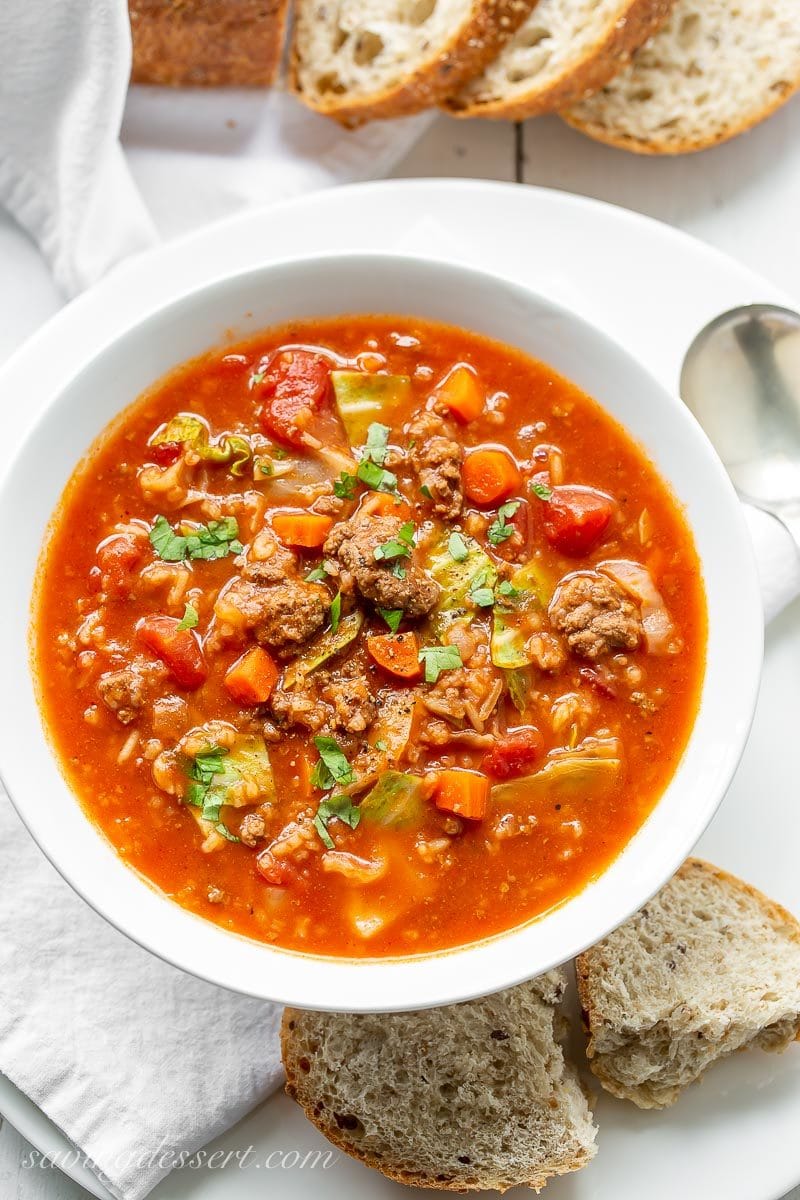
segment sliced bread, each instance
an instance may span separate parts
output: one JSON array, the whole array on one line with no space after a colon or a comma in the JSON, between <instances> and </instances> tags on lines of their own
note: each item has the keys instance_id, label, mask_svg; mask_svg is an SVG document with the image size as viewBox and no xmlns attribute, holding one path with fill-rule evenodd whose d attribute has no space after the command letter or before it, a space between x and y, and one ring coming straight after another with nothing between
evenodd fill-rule
<instances>
[{"instance_id":1,"label":"sliced bread","mask_svg":"<svg viewBox=\"0 0 800 1200\"><path fill-rule=\"evenodd\" d=\"M288 0L130 0L129 7L133 46L132 82L170 86L226 86L261 87L271 85L282 60Z\"/></svg>"},{"instance_id":2,"label":"sliced bread","mask_svg":"<svg viewBox=\"0 0 800 1200\"><path fill-rule=\"evenodd\" d=\"M435 105L488 63L525 18L535 0L396 0L390 5L384 0L297 0L291 50L290 87L307 105L352 127L374 118L407 115Z\"/></svg>"},{"instance_id":3,"label":"sliced bread","mask_svg":"<svg viewBox=\"0 0 800 1200\"><path fill-rule=\"evenodd\" d=\"M800 925L789 913L739 880L698 859L689 859L655 898L611 935L579 957L576 963L579 993L589 1037L587 1050L592 1070L606 1090L643 1108L662 1108L674 1103L682 1089L694 1081L714 1062L740 1048L755 1047L772 1051L783 1050L800 1031Z\"/></svg>"},{"instance_id":4,"label":"sliced bread","mask_svg":"<svg viewBox=\"0 0 800 1200\"><path fill-rule=\"evenodd\" d=\"M680 154L700 150L732 138L767 117L800 87L800 7L797 0L678 0L668 22L636 53L629 66L602 89L562 114L569 124L593 138L621 148L644 154Z\"/></svg>"},{"instance_id":5,"label":"sliced bread","mask_svg":"<svg viewBox=\"0 0 800 1200\"><path fill-rule=\"evenodd\" d=\"M594 1156L596 1129L575 1072L566 1064L558 1038L563 1021L556 1010L565 989L564 973L556 971L488 998L442 1008L402 1014L337 1015L287 1010L283 1018L282 1041L288 1093L297 1100L313 1123L338 1147L399 1182L454 1191L500 1189L526 1183L538 1190L550 1177L579 1169Z\"/></svg>"},{"instance_id":6,"label":"sliced bread","mask_svg":"<svg viewBox=\"0 0 800 1200\"><path fill-rule=\"evenodd\" d=\"M631 55L665 19L674 0L541 0L492 63L445 102L445 107L458 116L521 119L572 105L589 92L599 89L629 61Z\"/></svg>"}]
</instances>

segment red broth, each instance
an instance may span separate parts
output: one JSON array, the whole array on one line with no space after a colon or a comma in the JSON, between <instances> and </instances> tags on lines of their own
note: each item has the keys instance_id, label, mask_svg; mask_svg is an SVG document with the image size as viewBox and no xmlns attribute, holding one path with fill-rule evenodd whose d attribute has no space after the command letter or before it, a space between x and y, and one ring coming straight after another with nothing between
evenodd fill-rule
<instances>
[{"instance_id":1,"label":"red broth","mask_svg":"<svg viewBox=\"0 0 800 1200\"><path fill-rule=\"evenodd\" d=\"M593 400L541 362L463 330L406 317L356 316L289 325L179 366L142 396L104 433L66 487L43 556L35 608L36 669L46 724L71 789L124 861L175 902L234 932L289 948L333 956L405 955L459 946L527 922L573 896L606 869L649 815L678 766L695 718L704 666L707 612L697 556L681 507L639 447Z\"/></svg>"}]
</instances>

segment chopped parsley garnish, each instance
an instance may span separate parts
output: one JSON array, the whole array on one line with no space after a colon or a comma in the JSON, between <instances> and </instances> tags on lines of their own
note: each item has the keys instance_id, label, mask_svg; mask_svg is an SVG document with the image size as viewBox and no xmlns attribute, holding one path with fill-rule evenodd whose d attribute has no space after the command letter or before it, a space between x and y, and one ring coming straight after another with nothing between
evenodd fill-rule
<instances>
[{"instance_id":1,"label":"chopped parsley garnish","mask_svg":"<svg viewBox=\"0 0 800 1200\"><path fill-rule=\"evenodd\" d=\"M403 618L404 614L403 609L390 610L378 608L378 613L386 623L392 633L396 633Z\"/></svg>"},{"instance_id":2,"label":"chopped parsley garnish","mask_svg":"<svg viewBox=\"0 0 800 1200\"><path fill-rule=\"evenodd\" d=\"M332 850L335 845L328 831L328 824L331 819L335 818L343 822L352 829L357 828L361 816L360 809L353 804L349 796L340 795L326 798L320 803L313 822L316 830L321 840L327 849Z\"/></svg>"},{"instance_id":3,"label":"chopped parsley garnish","mask_svg":"<svg viewBox=\"0 0 800 1200\"><path fill-rule=\"evenodd\" d=\"M448 550L452 559L457 562L464 562L469 556L469 548L464 538L461 533L455 531L450 534L448 541Z\"/></svg>"},{"instance_id":4,"label":"chopped parsley garnish","mask_svg":"<svg viewBox=\"0 0 800 1200\"><path fill-rule=\"evenodd\" d=\"M489 527L487 534L488 540L494 545L499 545L512 535L515 528L507 523L507 519L515 515L520 506L520 501L511 501L500 506L496 519Z\"/></svg>"},{"instance_id":5,"label":"chopped parsley garnish","mask_svg":"<svg viewBox=\"0 0 800 1200\"><path fill-rule=\"evenodd\" d=\"M157 555L164 561L175 562L191 559L214 560L241 553L243 548L238 538L238 523L235 517L229 516L197 528L187 535L176 534L165 517L158 515L149 533L149 539Z\"/></svg>"},{"instance_id":6,"label":"chopped parsley garnish","mask_svg":"<svg viewBox=\"0 0 800 1200\"><path fill-rule=\"evenodd\" d=\"M334 598L330 606L331 633L335 634L338 630L341 618L342 600L342 595L340 590Z\"/></svg>"},{"instance_id":7,"label":"chopped parsley garnish","mask_svg":"<svg viewBox=\"0 0 800 1200\"><path fill-rule=\"evenodd\" d=\"M375 749L382 753L386 753L388 750L388 746L386 742L382 739L378 739L374 744Z\"/></svg>"},{"instance_id":8,"label":"chopped parsley garnish","mask_svg":"<svg viewBox=\"0 0 800 1200\"><path fill-rule=\"evenodd\" d=\"M266 371L264 370L251 374L249 381L249 385L251 389L261 383L266 375Z\"/></svg>"},{"instance_id":9,"label":"chopped parsley garnish","mask_svg":"<svg viewBox=\"0 0 800 1200\"><path fill-rule=\"evenodd\" d=\"M388 453L388 440L390 432L390 427L374 422L369 425L367 436L362 455L362 461L369 460L381 467L383 466Z\"/></svg>"},{"instance_id":10,"label":"chopped parsley garnish","mask_svg":"<svg viewBox=\"0 0 800 1200\"><path fill-rule=\"evenodd\" d=\"M327 578L327 573L323 564L308 572L304 578L306 582L324 582Z\"/></svg>"},{"instance_id":11,"label":"chopped parsley garnish","mask_svg":"<svg viewBox=\"0 0 800 1200\"><path fill-rule=\"evenodd\" d=\"M491 574L488 568L476 573L470 582L468 594L473 603L480 607L488 607L494 604L495 599L493 590L490 584Z\"/></svg>"},{"instance_id":12,"label":"chopped parsley garnish","mask_svg":"<svg viewBox=\"0 0 800 1200\"><path fill-rule=\"evenodd\" d=\"M320 790L326 791L333 787L335 783L345 786L353 782L354 776L353 770L335 738L322 736L314 738L314 743L319 753L320 758L315 767L311 778L312 785Z\"/></svg>"},{"instance_id":13,"label":"chopped parsley garnish","mask_svg":"<svg viewBox=\"0 0 800 1200\"><path fill-rule=\"evenodd\" d=\"M343 471L338 479L334 481L333 486L334 494L337 498L350 500L354 498L356 493L357 481L356 477Z\"/></svg>"},{"instance_id":14,"label":"chopped parsley garnish","mask_svg":"<svg viewBox=\"0 0 800 1200\"><path fill-rule=\"evenodd\" d=\"M289 451L282 447L278 446L273 446L271 453L272 458L278 461L283 461L289 457Z\"/></svg>"},{"instance_id":15,"label":"chopped parsley garnish","mask_svg":"<svg viewBox=\"0 0 800 1200\"><path fill-rule=\"evenodd\" d=\"M274 467L272 461L266 457L256 457L254 460L254 466L262 477L271 477L274 473Z\"/></svg>"},{"instance_id":16,"label":"chopped parsley garnish","mask_svg":"<svg viewBox=\"0 0 800 1200\"><path fill-rule=\"evenodd\" d=\"M373 462L364 458L359 464L357 471L357 478L372 490L390 493L397 491L397 479L396 475Z\"/></svg>"},{"instance_id":17,"label":"chopped parsley garnish","mask_svg":"<svg viewBox=\"0 0 800 1200\"><path fill-rule=\"evenodd\" d=\"M501 596L508 600L514 600L521 596L526 589L518 588L513 585L510 580L503 580L498 584L497 591Z\"/></svg>"},{"instance_id":18,"label":"chopped parsley garnish","mask_svg":"<svg viewBox=\"0 0 800 1200\"><path fill-rule=\"evenodd\" d=\"M215 829L228 841L239 843L240 839L231 833L220 819L220 810L224 800L214 788L218 775L225 773L225 757L228 753L228 748L210 745L195 756L187 772L191 781L185 796L186 803L201 808L201 818L214 824Z\"/></svg>"},{"instance_id":19,"label":"chopped parsley garnish","mask_svg":"<svg viewBox=\"0 0 800 1200\"><path fill-rule=\"evenodd\" d=\"M420 488L421 493L426 499L432 500L433 498L430 488L426 484L422 484Z\"/></svg>"},{"instance_id":20,"label":"chopped parsley garnish","mask_svg":"<svg viewBox=\"0 0 800 1200\"><path fill-rule=\"evenodd\" d=\"M531 483L530 488L531 492L538 498L543 501L549 501L552 497L552 489L544 483L535 481Z\"/></svg>"},{"instance_id":21,"label":"chopped parsley garnish","mask_svg":"<svg viewBox=\"0 0 800 1200\"><path fill-rule=\"evenodd\" d=\"M186 602L184 614L177 628L181 631L195 628L199 622L199 616L197 611L190 602Z\"/></svg>"},{"instance_id":22,"label":"chopped parsley garnish","mask_svg":"<svg viewBox=\"0 0 800 1200\"><path fill-rule=\"evenodd\" d=\"M409 521L403 524L398 531L396 538L392 538L377 546L373 553L376 561L389 562L402 558L409 557L414 546L414 538L415 530L413 522ZM406 573L403 569L403 575L399 575L395 569L398 578L403 578Z\"/></svg>"},{"instance_id":23,"label":"chopped parsley garnish","mask_svg":"<svg viewBox=\"0 0 800 1200\"><path fill-rule=\"evenodd\" d=\"M443 671L461 668L463 664L458 646L453 645L437 645L420 648L419 661L424 663L424 678L426 683L435 683Z\"/></svg>"}]
</instances>

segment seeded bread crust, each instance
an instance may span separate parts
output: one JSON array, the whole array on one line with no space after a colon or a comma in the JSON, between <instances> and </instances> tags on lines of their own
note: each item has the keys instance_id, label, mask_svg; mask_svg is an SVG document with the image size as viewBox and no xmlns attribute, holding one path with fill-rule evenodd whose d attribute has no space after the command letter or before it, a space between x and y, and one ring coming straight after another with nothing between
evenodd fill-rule
<instances>
[{"instance_id":1,"label":"seeded bread crust","mask_svg":"<svg viewBox=\"0 0 800 1200\"><path fill-rule=\"evenodd\" d=\"M328 68L324 69L316 56L312 59L308 52L311 30L320 23L317 14L321 11L330 19L329 6L341 9L343 0L298 0L290 54L289 87L305 104L349 127L356 127L370 120L411 115L435 106L477 73L493 58L526 18L536 0L473 0L462 21L444 34L439 42L420 54L417 61L402 62L402 73L390 69L388 81L360 90L321 90L313 84L327 73L335 81L337 55L343 55L352 41L371 34L369 28L351 31L343 46L331 49ZM376 72L381 70L380 58L376 58Z\"/></svg>"},{"instance_id":2,"label":"seeded bread crust","mask_svg":"<svg viewBox=\"0 0 800 1200\"><path fill-rule=\"evenodd\" d=\"M564 23L564 0L540 0L526 20L493 61L458 92L446 98L443 107L457 117L483 117L495 119L519 120L568 107L600 88L628 64L633 54L659 27L668 16L674 0L620 0L610 5L592 40L587 42L580 38L579 0L574 0L575 8L572 22ZM549 55L547 62L538 70L531 61L539 46ZM532 73L519 81L508 78L516 72L523 73L527 67Z\"/></svg>"},{"instance_id":3,"label":"seeded bread crust","mask_svg":"<svg viewBox=\"0 0 800 1200\"><path fill-rule=\"evenodd\" d=\"M133 45L132 82L150 85L212 87L226 86L265 87L274 83L282 58L289 0L130 0L129 8Z\"/></svg>"},{"instance_id":4,"label":"seeded bread crust","mask_svg":"<svg viewBox=\"0 0 800 1200\"><path fill-rule=\"evenodd\" d=\"M550 1177L579 1169L594 1157L596 1132L586 1099L573 1069L565 1061L559 1040L563 1019L557 1011L566 983L562 972L551 972L537 980L484 999L417 1013L349 1015L286 1011L281 1029L287 1093L301 1105L309 1119L335 1146L400 1183L457 1192L508 1188L522 1183L539 1190Z\"/></svg>"},{"instance_id":5,"label":"seeded bread crust","mask_svg":"<svg viewBox=\"0 0 800 1200\"><path fill-rule=\"evenodd\" d=\"M800 1036L800 924L790 913L747 884L700 859L690 858L658 895L636 915L576 960L578 988L588 1040L587 1053L592 1071L606 1090L643 1108L667 1107L714 1062L743 1047L780 1052Z\"/></svg>"},{"instance_id":6,"label":"seeded bread crust","mask_svg":"<svg viewBox=\"0 0 800 1200\"><path fill-rule=\"evenodd\" d=\"M576 104L567 102L561 115L568 124L599 142L644 155L677 155L697 152L729 140L766 119L800 90L800 14L794 0L678 0L668 22L634 55L629 65L595 94Z\"/></svg>"}]
</instances>

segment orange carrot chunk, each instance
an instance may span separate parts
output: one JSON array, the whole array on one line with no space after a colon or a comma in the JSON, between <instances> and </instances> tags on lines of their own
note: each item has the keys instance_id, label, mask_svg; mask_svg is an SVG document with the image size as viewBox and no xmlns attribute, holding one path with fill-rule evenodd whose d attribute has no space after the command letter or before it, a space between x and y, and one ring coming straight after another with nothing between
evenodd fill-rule
<instances>
[{"instance_id":1,"label":"orange carrot chunk","mask_svg":"<svg viewBox=\"0 0 800 1200\"><path fill-rule=\"evenodd\" d=\"M474 372L467 365L459 364L445 378L435 391L436 398L461 422L468 423L478 418L485 409L485 394Z\"/></svg>"},{"instance_id":2,"label":"orange carrot chunk","mask_svg":"<svg viewBox=\"0 0 800 1200\"><path fill-rule=\"evenodd\" d=\"M241 704L254 705L265 703L269 698L278 678L279 669L269 654L258 645L245 652L229 669L224 678L225 686L232 698Z\"/></svg>"},{"instance_id":3,"label":"orange carrot chunk","mask_svg":"<svg viewBox=\"0 0 800 1200\"><path fill-rule=\"evenodd\" d=\"M273 514L271 527L284 544L300 548L315 549L321 547L333 525L333 519L329 516L312 512L300 511L284 511Z\"/></svg>"},{"instance_id":4,"label":"orange carrot chunk","mask_svg":"<svg viewBox=\"0 0 800 1200\"><path fill-rule=\"evenodd\" d=\"M366 639L367 649L374 662L382 669L395 677L407 680L419 678L422 670L419 660L419 648L416 635L412 632L398 634L372 635Z\"/></svg>"},{"instance_id":5,"label":"orange carrot chunk","mask_svg":"<svg viewBox=\"0 0 800 1200\"><path fill-rule=\"evenodd\" d=\"M482 505L490 505L507 498L520 488L521 477L515 462L506 451L494 448L479 448L467 455L462 466L462 480L465 493L472 502Z\"/></svg>"},{"instance_id":6,"label":"orange carrot chunk","mask_svg":"<svg viewBox=\"0 0 800 1200\"><path fill-rule=\"evenodd\" d=\"M437 772L436 790L434 796L436 807L442 810L467 819L480 820L487 815L490 790L490 780L478 772L459 769L448 769Z\"/></svg>"},{"instance_id":7,"label":"orange carrot chunk","mask_svg":"<svg viewBox=\"0 0 800 1200\"><path fill-rule=\"evenodd\" d=\"M359 515L393 515L406 520L412 515L411 507L406 500L399 496L381 492L374 491L365 496L359 510Z\"/></svg>"}]
</instances>

